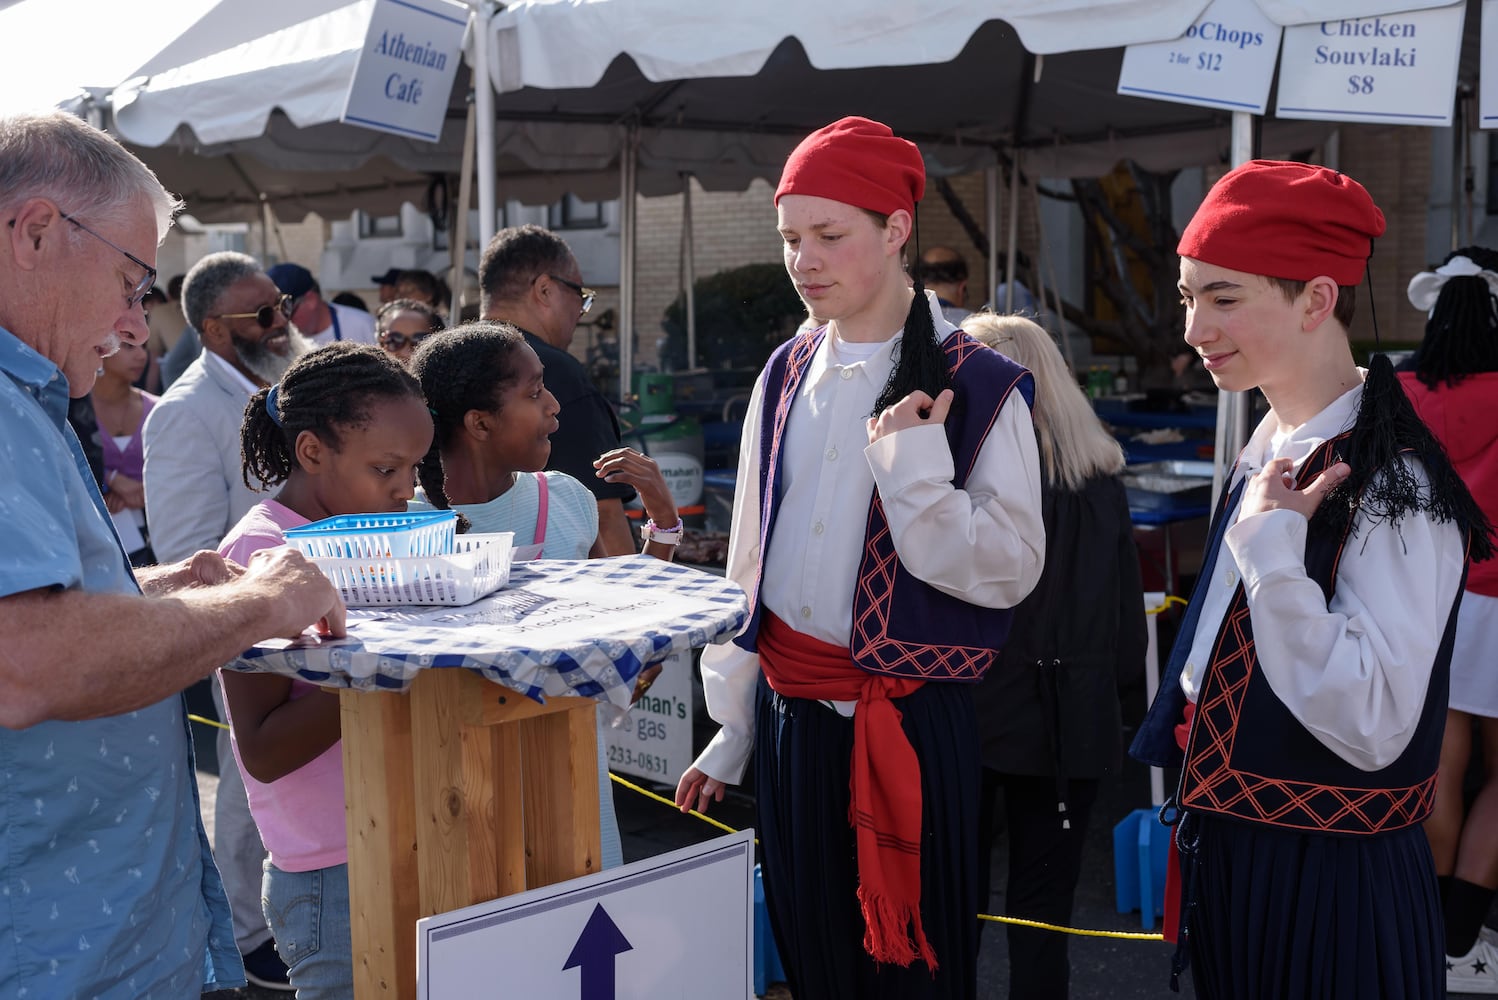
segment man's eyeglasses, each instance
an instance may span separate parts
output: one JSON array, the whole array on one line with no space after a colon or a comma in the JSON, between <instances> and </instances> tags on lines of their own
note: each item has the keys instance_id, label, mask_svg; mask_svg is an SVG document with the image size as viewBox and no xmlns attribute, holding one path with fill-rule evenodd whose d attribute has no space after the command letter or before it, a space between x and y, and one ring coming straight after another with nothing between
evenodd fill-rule
<instances>
[{"instance_id":1,"label":"man's eyeglasses","mask_svg":"<svg viewBox=\"0 0 1498 1000\"><path fill-rule=\"evenodd\" d=\"M143 275L127 295L127 307L132 308L141 303L145 296L154 285L157 277L156 269L70 215L60 213L62 217L76 227L120 253L144 271ZM12 219L8 224L10 228L14 228L16 220Z\"/></svg>"},{"instance_id":2,"label":"man's eyeglasses","mask_svg":"<svg viewBox=\"0 0 1498 1000\"><path fill-rule=\"evenodd\" d=\"M405 334L395 331L390 331L379 334L379 345L389 350L403 350L408 344L414 348L438 331L424 331L411 334Z\"/></svg>"},{"instance_id":3,"label":"man's eyeglasses","mask_svg":"<svg viewBox=\"0 0 1498 1000\"><path fill-rule=\"evenodd\" d=\"M262 329L269 329L274 326L277 313L284 318L289 319L294 309L295 304L292 296L283 294L275 303L261 306L253 312L222 314L212 318L224 319L253 318Z\"/></svg>"},{"instance_id":4,"label":"man's eyeglasses","mask_svg":"<svg viewBox=\"0 0 1498 1000\"><path fill-rule=\"evenodd\" d=\"M590 310L597 295L596 291L558 275L548 274L551 279L569 288L579 295L581 302L580 315L586 315Z\"/></svg>"}]
</instances>

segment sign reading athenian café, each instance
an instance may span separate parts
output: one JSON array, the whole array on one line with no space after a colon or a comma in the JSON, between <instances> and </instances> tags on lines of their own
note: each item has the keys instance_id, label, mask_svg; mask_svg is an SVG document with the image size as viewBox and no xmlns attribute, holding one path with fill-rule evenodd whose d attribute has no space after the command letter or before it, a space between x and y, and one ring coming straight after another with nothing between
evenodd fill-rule
<instances>
[{"instance_id":1,"label":"sign reading athenian caf\u00e9","mask_svg":"<svg viewBox=\"0 0 1498 1000\"><path fill-rule=\"evenodd\" d=\"M1481 13L1480 66L1489 70L1480 74L1480 96L1479 109L1481 128L1498 129L1498 70L1490 69L1498 66L1498 0L1484 0Z\"/></svg>"},{"instance_id":2,"label":"sign reading athenian caf\u00e9","mask_svg":"<svg viewBox=\"0 0 1498 1000\"><path fill-rule=\"evenodd\" d=\"M1280 64L1277 114L1280 118L1442 126L1451 125L1465 4L1461 2L1445 7L1373 17L1318 22L1286 28Z\"/></svg>"},{"instance_id":3,"label":"sign reading athenian caf\u00e9","mask_svg":"<svg viewBox=\"0 0 1498 1000\"><path fill-rule=\"evenodd\" d=\"M1282 29L1266 17L1253 0L1214 0L1180 38L1170 41L1126 46L1117 93L1173 102L1261 114L1265 111Z\"/></svg>"},{"instance_id":4,"label":"sign reading athenian caf\u00e9","mask_svg":"<svg viewBox=\"0 0 1498 1000\"><path fill-rule=\"evenodd\" d=\"M440 135L457 70L470 7L447 0L377 0L341 118L345 123L435 142Z\"/></svg>"}]
</instances>

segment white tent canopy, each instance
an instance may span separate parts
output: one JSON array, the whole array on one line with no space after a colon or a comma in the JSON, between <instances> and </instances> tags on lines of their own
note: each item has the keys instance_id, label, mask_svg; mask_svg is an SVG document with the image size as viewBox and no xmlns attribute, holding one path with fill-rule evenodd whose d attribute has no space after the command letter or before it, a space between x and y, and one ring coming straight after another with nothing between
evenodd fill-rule
<instances>
[{"instance_id":1,"label":"white tent canopy","mask_svg":"<svg viewBox=\"0 0 1498 1000\"><path fill-rule=\"evenodd\" d=\"M867 113L922 143L933 173L966 172L995 162L997 150L1024 148L1031 171L1046 176L1099 175L1124 156L1156 169L1220 160L1226 155L1226 113L1117 95L1120 44L1178 36L1209 0L948 0L934 7L886 0L843 0L817 5L798 0L764 0L748 7L725 0L524 0L494 14L479 38L495 89L495 165L505 197L544 203L567 189L589 199L617 194L622 125L638 127L638 188L647 195L680 190L684 172L711 188L740 188L756 177L773 179L796 137L845 113ZM429 145L337 123L374 0L174 0L150 12L112 0L20 0L0 9L0 37L68 39L67 54L37 45L21 47L1 71L0 110L60 102L110 92L115 127L206 220L259 216L263 197L285 217L359 206L382 212L405 200L420 200L430 174L457 170L470 75L460 75L441 142ZM1255 0L1268 16L1282 23L1438 6L1453 0ZM1265 120L1264 147L1285 150L1314 146L1324 127ZM1466 66L1476 67L1475 15ZM1043 54L1038 80L1031 53Z\"/></svg>"},{"instance_id":2,"label":"white tent canopy","mask_svg":"<svg viewBox=\"0 0 1498 1000\"><path fill-rule=\"evenodd\" d=\"M496 166L506 198L552 201L566 189L590 199L616 193L622 125L638 126L638 186L647 195L680 190L685 172L710 189L741 188L755 177L773 179L795 138L845 113L869 114L922 143L933 174L966 172L993 163L998 149L1025 148L1033 171L1046 176L1097 176L1125 156L1156 170L1219 160L1226 154L1226 113L1116 94L1122 43L1177 37L1209 0L950 0L937 8L888 0L811 5L801 0L764 0L748 7L725 0L524 0L496 13L479 38L494 87ZM377 210L424 187L428 173L456 169L470 77L460 75L441 142L427 145L336 123L374 0L276 0L254 6L254 27L223 25L220 50L205 56L207 23L184 30L113 93L115 128L132 145L175 149L180 156L234 154L238 165L195 174L163 168L191 196L201 218L246 217L263 194L286 216L328 200L339 208L358 197ZM1313 12L1285 0L1257 0L1267 15L1285 24L1316 17L1372 15L1452 0L1322 0ZM1263 144L1281 150L1308 148L1326 131L1320 125L1267 120ZM308 171L332 171L342 176L311 180ZM1031 53L1044 54L1037 82ZM224 6L216 3L211 14L223 24Z\"/></svg>"}]
</instances>

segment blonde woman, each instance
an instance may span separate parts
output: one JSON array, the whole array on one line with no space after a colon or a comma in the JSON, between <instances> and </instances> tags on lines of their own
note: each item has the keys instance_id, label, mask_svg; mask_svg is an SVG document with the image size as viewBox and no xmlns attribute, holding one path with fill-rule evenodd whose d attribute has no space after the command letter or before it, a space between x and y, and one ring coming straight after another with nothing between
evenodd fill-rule
<instances>
[{"instance_id":1,"label":"blonde woman","mask_svg":"<svg viewBox=\"0 0 1498 1000\"><path fill-rule=\"evenodd\" d=\"M1125 460L1118 442L1101 426L1046 330L1027 318L979 313L964 320L964 331L1033 372L1035 380L1034 422L1041 456L1043 517L1048 544L1043 574L1035 590L1016 608L1012 631L1001 654L976 691L984 768L979 849L983 865L980 899L989 893L988 850L993 838L996 793L1002 788L1010 848L1006 898L1008 915L1069 925L1089 815L1102 777L1117 773L1122 743L1118 683L1142 671L1146 642L1140 575L1124 488L1118 477ZM1010 997L1043 1000L1068 996L1067 935L1009 926Z\"/></svg>"}]
</instances>

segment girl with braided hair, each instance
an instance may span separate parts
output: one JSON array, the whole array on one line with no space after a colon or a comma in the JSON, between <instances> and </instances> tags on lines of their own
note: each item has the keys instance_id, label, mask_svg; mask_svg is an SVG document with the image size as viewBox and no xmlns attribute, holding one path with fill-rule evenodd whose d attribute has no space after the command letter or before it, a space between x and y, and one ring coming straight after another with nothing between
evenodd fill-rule
<instances>
[{"instance_id":1,"label":"girl with braided hair","mask_svg":"<svg viewBox=\"0 0 1498 1000\"><path fill-rule=\"evenodd\" d=\"M425 393L436 431L430 452L419 468L422 495L414 505L454 509L479 532L514 531L519 559L547 558L582 559L605 554L599 538L597 501L584 485L571 476L555 470L543 472L551 452L550 436L557 430L559 405L544 385L542 362L518 329L507 324L479 320L423 342L412 360L412 370ZM598 477L612 483L625 483L637 489L652 523L670 531L647 528L646 552L670 560L680 536L680 521L670 491L654 460L625 447L606 453L593 462ZM606 761L600 709L598 751L602 868L616 867L624 862ZM637 698L660 668L642 672Z\"/></svg>"},{"instance_id":2,"label":"girl with braided hair","mask_svg":"<svg viewBox=\"0 0 1498 1000\"><path fill-rule=\"evenodd\" d=\"M431 445L432 423L416 380L393 358L376 347L343 341L312 351L293 362L277 385L259 390L247 405L241 431L243 477L251 488L281 487L277 495L254 506L221 542L220 553L244 565L257 550L284 544L284 530L334 515L403 512L414 493L416 467ZM269 854L262 885L262 907L292 984L301 1000L331 1000L352 994L352 964L339 706L336 694L285 676L220 670L236 760L244 779L251 812Z\"/></svg>"},{"instance_id":3,"label":"girl with braided hair","mask_svg":"<svg viewBox=\"0 0 1498 1000\"><path fill-rule=\"evenodd\" d=\"M1498 560L1471 564L1458 614L1450 671L1450 690L1432 814L1423 825L1433 853L1445 925L1447 989L1452 992L1498 994L1498 935L1482 927L1498 887L1498 673L1493 667L1492 650L1498 647ZM1454 465L1491 522L1498 522L1498 371L1498 252L1484 247L1467 247L1451 253L1439 268L1415 275L1407 288L1411 303L1429 314L1425 336L1417 351L1401 368L1399 379L1421 418L1441 442ZM1478 734L1486 778L1469 810L1465 807L1464 780L1472 754L1474 729Z\"/></svg>"},{"instance_id":4,"label":"girl with braided hair","mask_svg":"<svg viewBox=\"0 0 1498 1000\"><path fill-rule=\"evenodd\" d=\"M971 687L985 674L1009 629L1010 611L1036 586L1045 558L1039 456L1030 410L1034 384L1028 371L951 326L918 280L911 288L901 265L926 177L920 150L878 122L848 117L809 135L788 158L775 196L786 271L818 323L777 349L756 384L745 420L727 571L750 595L750 619L735 645L705 649L701 667L708 710L722 728L678 783L676 803L702 809L742 778L752 752L767 908L794 995L822 1000L941 1000L976 997L980 751Z\"/></svg>"}]
</instances>

